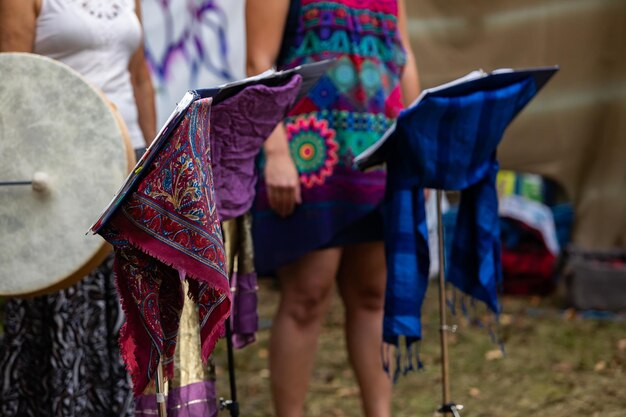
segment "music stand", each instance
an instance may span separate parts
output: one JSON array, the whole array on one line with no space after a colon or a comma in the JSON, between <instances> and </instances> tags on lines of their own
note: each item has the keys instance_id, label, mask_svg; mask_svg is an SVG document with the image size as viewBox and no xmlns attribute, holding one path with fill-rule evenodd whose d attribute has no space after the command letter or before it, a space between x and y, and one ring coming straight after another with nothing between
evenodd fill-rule
<instances>
[{"instance_id":1,"label":"music stand","mask_svg":"<svg viewBox=\"0 0 626 417\"><path fill-rule=\"evenodd\" d=\"M355 158L355 165L362 170L386 162L393 153L398 141L409 142L417 148L420 135L428 135L431 131L422 131L422 127L436 123L460 126L464 123L456 123L465 117L466 113L450 111L445 116L429 113L434 105L440 110L450 103L450 107L457 106L463 98L485 92L497 103L498 93L518 83L529 82L534 84L527 89L513 108L508 120L499 120L503 125L500 135L492 142L499 142L505 128L556 72L557 66L518 70L501 69L488 73L479 70L446 84L422 91L419 97L406 109L402 111L396 123L372 146ZM442 384L442 404L437 412L447 415L451 414L455 417L460 417L460 411L463 407L451 401L449 378L449 361L447 332L453 330L446 322L446 294L445 283L446 277L444 240L441 202L444 190L439 186L446 182L437 179L431 184L420 184L436 190L437 208L439 269L438 279L439 293L440 337ZM461 135L465 132L443 129L437 132L439 140L454 143L453 134ZM403 159L397 155L393 162L411 164L414 160ZM481 106L485 103L479 99L473 101L475 106ZM483 113L482 117L488 118L492 115ZM481 113L481 109L473 108L474 112ZM469 141L478 138L464 138ZM429 101L437 101L436 106ZM428 163L422 159L421 163Z\"/></svg>"}]
</instances>

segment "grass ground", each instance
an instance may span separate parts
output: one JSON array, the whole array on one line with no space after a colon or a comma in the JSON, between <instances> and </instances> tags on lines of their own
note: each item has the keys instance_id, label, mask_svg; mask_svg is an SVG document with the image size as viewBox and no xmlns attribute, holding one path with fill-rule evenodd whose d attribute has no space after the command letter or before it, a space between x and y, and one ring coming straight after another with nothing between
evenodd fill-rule
<instances>
[{"instance_id":1,"label":"grass ground","mask_svg":"<svg viewBox=\"0 0 626 417\"><path fill-rule=\"evenodd\" d=\"M485 329L468 326L464 317L449 317L450 321L459 324L459 331L450 338L450 369L452 400L465 406L463 417L526 417L533 416L566 417L626 417L626 317L620 314L601 318L585 318L571 311L559 309L557 299L521 299L505 298L500 332L506 348L506 354L503 358ZM343 314L339 299L335 298L321 338L316 365L307 402L306 416L354 417L362 415L355 381L347 364L342 330ZM441 383L439 357L437 290L432 286L424 306L425 332L420 354L425 365L424 371L411 373L399 379L394 389L393 416L432 416L441 401ZM272 415L267 364L269 324L278 300L278 292L269 280L260 281L260 318L266 328L258 332L256 344L236 353L237 379L242 417L264 417ZM224 344L220 343L216 356L219 395L229 397Z\"/></svg>"},{"instance_id":2,"label":"grass ground","mask_svg":"<svg viewBox=\"0 0 626 417\"><path fill-rule=\"evenodd\" d=\"M626 315L586 318L574 312L560 309L558 299L524 299L504 298L500 332L506 348L506 356L502 357L485 329L469 326L463 316L449 317L449 321L459 324L459 331L450 338L450 371L452 400L465 406L463 417L626 417ZM316 365L307 402L306 416L351 417L362 416L357 387L347 363L342 330L343 314L339 299L335 298L321 338ZM439 358L437 290L432 285L424 305L424 340L421 346L421 355L425 369L400 378L394 388L393 413L395 417L431 417L441 401L441 384ZM238 391L242 417L272 417L267 364L269 327L278 299L278 291L269 280L261 280L259 311L263 329L258 332L256 343L236 353ZM215 357L218 377L218 395L229 398L225 346L222 341L218 346Z\"/></svg>"}]
</instances>

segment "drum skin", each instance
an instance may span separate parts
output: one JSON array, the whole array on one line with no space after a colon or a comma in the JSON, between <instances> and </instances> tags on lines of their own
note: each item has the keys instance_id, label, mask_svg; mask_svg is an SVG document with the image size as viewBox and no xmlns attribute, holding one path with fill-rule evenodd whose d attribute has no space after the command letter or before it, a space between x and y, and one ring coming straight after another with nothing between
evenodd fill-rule
<instances>
[{"instance_id":1,"label":"drum skin","mask_svg":"<svg viewBox=\"0 0 626 417\"><path fill-rule=\"evenodd\" d=\"M134 164L134 155L124 123L112 104L95 88L76 72L64 64L39 55L20 53L0 53L0 182L43 179L43 188L29 185L0 186L0 296L29 296L49 293L72 285L99 265L111 248L99 237L85 234L89 227L113 196Z\"/></svg>"}]
</instances>

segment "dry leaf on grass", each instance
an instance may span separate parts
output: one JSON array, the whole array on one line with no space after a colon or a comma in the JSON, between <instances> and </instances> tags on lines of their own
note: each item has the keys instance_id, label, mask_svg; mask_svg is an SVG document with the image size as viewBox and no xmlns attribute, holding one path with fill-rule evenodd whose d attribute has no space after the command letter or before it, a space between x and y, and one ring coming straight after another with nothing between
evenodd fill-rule
<instances>
[{"instance_id":1,"label":"dry leaf on grass","mask_svg":"<svg viewBox=\"0 0 626 417\"><path fill-rule=\"evenodd\" d=\"M576 318L577 313L575 309L571 308L568 308L564 313L564 315L565 319L570 320L572 320Z\"/></svg>"},{"instance_id":2,"label":"dry leaf on grass","mask_svg":"<svg viewBox=\"0 0 626 417\"><path fill-rule=\"evenodd\" d=\"M604 361L600 361L595 364L594 369L597 372L604 371L602 370L606 369L606 362Z\"/></svg>"},{"instance_id":3,"label":"dry leaf on grass","mask_svg":"<svg viewBox=\"0 0 626 417\"><path fill-rule=\"evenodd\" d=\"M330 411L330 415L333 417L344 417L347 415L340 409L334 409Z\"/></svg>"},{"instance_id":4,"label":"dry leaf on grass","mask_svg":"<svg viewBox=\"0 0 626 417\"><path fill-rule=\"evenodd\" d=\"M344 397L357 396L359 393L359 389L356 387L344 387L337 390L337 395L340 397Z\"/></svg>"},{"instance_id":5,"label":"dry leaf on grass","mask_svg":"<svg viewBox=\"0 0 626 417\"><path fill-rule=\"evenodd\" d=\"M502 350L498 349L494 349L496 350L491 350L485 353L485 359L491 361L500 359L503 357L503 353Z\"/></svg>"},{"instance_id":6,"label":"dry leaf on grass","mask_svg":"<svg viewBox=\"0 0 626 417\"><path fill-rule=\"evenodd\" d=\"M469 389L469 393L470 397L474 398L478 398L480 395L480 391L478 388L474 387L473 387Z\"/></svg>"},{"instance_id":7,"label":"dry leaf on grass","mask_svg":"<svg viewBox=\"0 0 626 417\"><path fill-rule=\"evenodd\" d=\"M572 372L573 368L573 364L566 362L562 362L555 364L552 368L553 371L561 373L568 373Z\"/></svg>"},{"instance_id":8,"label":"dry leaf on grass","mask_svg":"<svg viewBox=\"0 0 626 417\"><path fill-rule=\"evenodd\" d=\"M500 315L499 320L499 321L502 326L506 326L511 325L513 321L513 317L512 315L503 313L503 314Z\"/></svg>"}]
</instances>

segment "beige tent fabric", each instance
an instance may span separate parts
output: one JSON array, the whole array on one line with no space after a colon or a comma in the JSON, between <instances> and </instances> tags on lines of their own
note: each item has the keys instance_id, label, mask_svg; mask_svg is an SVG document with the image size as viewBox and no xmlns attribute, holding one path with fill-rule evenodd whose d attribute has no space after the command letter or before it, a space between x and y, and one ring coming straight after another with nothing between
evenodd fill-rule
<instances>
[{"instance_id":1,"label":"beige tent fabric","mask_svg":"<svg viewBox=\"0 0 626 417\"><path fill-rule=\"evenodd\" d=\"M588 249L626 248L626 0L406 0L412 45L417 59L422 86L426 88L451 80L477 68L487 71L503 67L519 68L559 64L561 69L550 82L511 125L499 150L499 157L502 168L538 173L552 178L564 187L575 208L574 243Z\"/></svg>"}]
</instances>

